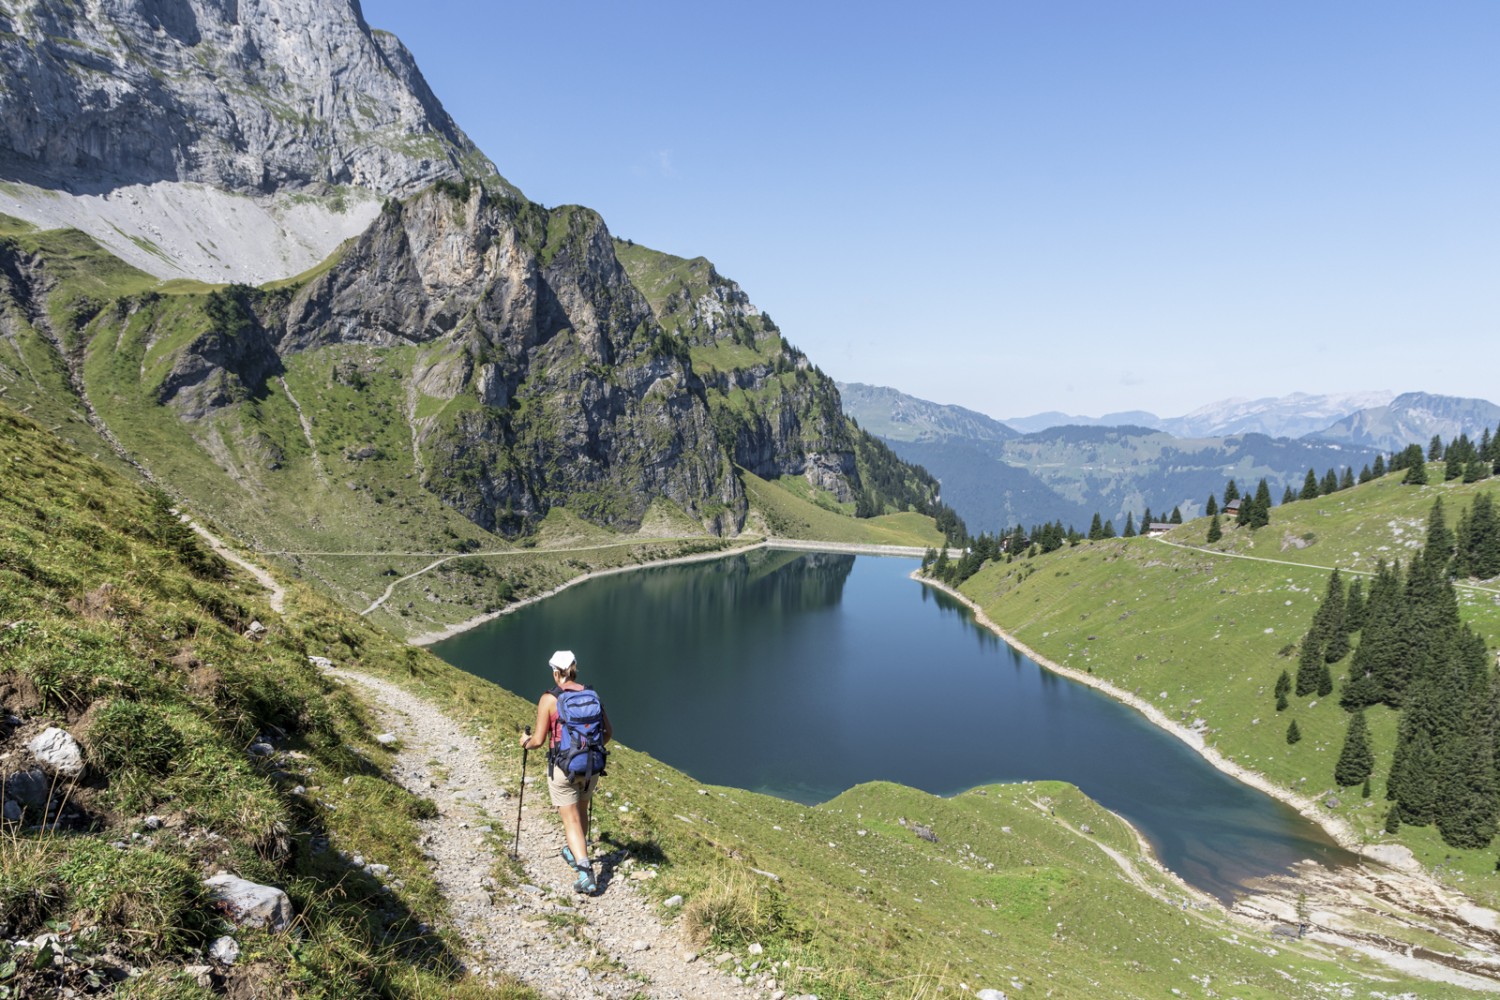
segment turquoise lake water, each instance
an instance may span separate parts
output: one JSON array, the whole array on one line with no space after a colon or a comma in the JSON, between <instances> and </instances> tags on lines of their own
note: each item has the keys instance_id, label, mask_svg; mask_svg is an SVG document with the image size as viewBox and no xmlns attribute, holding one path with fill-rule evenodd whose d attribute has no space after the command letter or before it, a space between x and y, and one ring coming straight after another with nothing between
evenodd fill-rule
<instances>
[{"instance_id":1,"label":"turquoise lake water","mask_svg":"<svg viewBox=\"0 0 1500 1000\"><path fill-rule=\"evenodd\" d=\"M1106 696L1043 669L978 625L962 604L909 578L915 559L761 550L698 564L654 568L591 580L433 647L452 664L534 700L551 683L547 657L560 647L577 653L581 679L600 690L619 739L707 783L740 787L813 804L866 780L889 780L945 796L985 783L1048 779L1067 780L1141 829L1165 864L1187 881L1228 902L1250 879L1284 870L1305 857L1335 866L1355 861L1315 825L1282 803L1215 770L1187 745Z\"/></svg>"}]
</instances>

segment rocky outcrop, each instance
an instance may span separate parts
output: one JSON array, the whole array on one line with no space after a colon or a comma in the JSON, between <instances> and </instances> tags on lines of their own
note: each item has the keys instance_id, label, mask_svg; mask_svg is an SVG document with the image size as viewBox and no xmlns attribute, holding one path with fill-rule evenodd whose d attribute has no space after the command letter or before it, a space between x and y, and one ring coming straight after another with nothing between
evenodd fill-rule
<instances>
[{"instance_id":1,"label":"rocky outcrop","mask_svg":"<svg viewBox=\"0 0 1500 1000\"><path fill-rule=\"evenodd\" d=\"M737 283L723 277L704 258L685 260L630 244L621 250L632 277L645 292L661 325L689 345L694 364L709 391L716 431L737 464L765 479L797 475L843 502L853 499L860 486L852 428L842 413L837 388L802 353L787 343L768 316L755 307Z\"/></svg>"},{"instance_id":2,"label":"rocky outcrop","mask_svg":"<svg viewBox=\"0 0 1500 1000\"><path fill-rule=\"evenodd\" d=\"M388 193L410 193L440 178L495 171L441 108L404 46L391 34L370 30L354 0L264 0L236 3L208 0L101 0L83 5L21 0L0 8L0 174L9 179L86 193L161 181L193 181L226 191L264 194L319 185L350 185Z\"/></svg>"}]
</instances>

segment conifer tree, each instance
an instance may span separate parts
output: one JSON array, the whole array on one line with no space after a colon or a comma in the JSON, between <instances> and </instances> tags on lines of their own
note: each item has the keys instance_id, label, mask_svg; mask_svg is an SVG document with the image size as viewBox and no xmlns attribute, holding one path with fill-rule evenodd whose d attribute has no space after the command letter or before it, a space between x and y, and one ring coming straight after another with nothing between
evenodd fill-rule
<instances>
[{"instance_id":1,"label":"conifer tree","mask_svg":"<svg viewBox=\"0 0 1500 1000\"><path fill-rule=\"evenodd\" d=\"M1382 454L1377 454L1371 469L1372 478L1377 479L1386 475L1386 464Z\"/></svg>"},{"instance_id":2,"label":"conifer tree","mask_svg":"<svg viewBox=\"0 0 1500 1000\"><path fill-rule=\"evenodd\" d=\"M1345 626L1345 595L1339 570L1335 568L1330 575L1324 597L1314 617L1313 628L1324 648L1324 661L1333 664L1343 659L1349 652L1348 632Z\"/></svg>"},{"instance_id":3,"label":"conifer tree","mask_svg":"<svg viewBox=\"0 0 1500 1000\"><path fill-rule=\"evenodd\" d=\"M1419 460L1407 466L1402 483L1408 485L1427 485L1428 481L1427 471L1425 462Z\"/></svg>"},{"instance_id":4,"label":"conifer tree","mask_svg":"<svg viewBox=\"0 0 1500 1000\"><path fill-rule=\"evenodd\" d=\"M1358 483L1362 485L1376 478L1369 464L1365 464L1362 468L1358 478Z\"/></svg>"},{"instance_id":5,"label":"conifer tree","mask_svg":"<svg viewBox=\"0 0 1500 1000\"><path fill-rule=\"evenodd\" d=\"M1339 482L1339 491L1350 489L1356 485L1353 471L1351 466L1345 466Z\"/></svg>"},{"instance_id":6,"label":"conifer tree","mask_svg":"<svg viewBox=\"0 0 1500 1000\"><path fill-rule=\"evenodd\" d=\"M1210 544L1221 540L1223 534L1218 515L1215 513L1211 518L1207 532L1206 541Z\"/></svg>"},{"instance_id":7,"label":"conifer tree","mask_svg":"<svg viewBox=\"0 0 1500 1000\"><path fill-rule=\"evenodd\" d=\"M1103 526L1103 537L1106 539L1111 539L1116 537L1116 532L1112 523L1112 520L1106 519Z\"/></svg>"},{"instance_id":8,"label":"conifer tree","mask_svg":"<svg viewBox=\"0 0 1500 1000\"><path fill-rule=\"evenodd\" d=\"M1303 500L1309 500L1316 499L1319 495L1319 484L1314 469L1310 468L1307 471L1299 498Z\"/></svg>"},{"instance_id":9,"label":"conifer tree","mask_svg":"<svg viewBox=\"0 0 1500 1000\"><path fill-rule=\"evenodd\" d=\"M1183 518L1179 508L1175 505L1169 518L1169 523L1174 524L1183 524Z\"/></svg>"},{"instance_id":10,"label":"conifer tree","mask_svg":"<svg viewBox=\"0 0 1500 1000\"><path fill-rule=\"evenodd\" d=\"M1152 519L1151 509L1147 505L1143 513L1139 528L1139 532L1144 535L1149 531Z\"/></svg>"},{"instance_id":11,"label":"conifer tree","mask_svg":"<svg viewBox=\"0 0 1500 1000\"><path fill-rule=\"evenodd\" d=\"M1205 510L1206 516L1212 516L1218 513L1219 508L1216 500L1214 494L1210 493L1207 499Z\"/></svg>"},{"instance_id":12,"label":"conifer tree","mask_svg":"<svg viewBox=\"0 0 1500 1000\"><path fill-rule=\"evenodd\" d=\"M1327 470L1319 485L1319 490L1320 494L1325 496L1330 495L1338 491L1338 476L1335 470L1331 468Z\"/></svg>"},{"instance_id":13,"label":"conifer tree","mask_svg":"<svg viewBox=\"0 0 1500 1000\"><path fill-rule=\"evenodd\" d=\"M1394 834L1398 833L1401 825L1400 810L1398 805L1393 804L1387 812L1384 827L1385 832L1389 834Z\"/></svg>"},{"instance_id":14,"label":"conifer tree","mask_svg":"<svg viewBox=\"0 0 1500 1000\"><path fill-rule=\"evenodd\" d=\"M1088 537L1091 541L1104 539L1102 520L1099 512L1094 512L1088 533Z\"/></svg>"},{"instance_id":15,"label":"conifer tree","mask_svg":"<svg viewBox=\"0 0 1500 1000\"><path fill-rule=\"evenodd\" d=\"M1372 773L1374 765L1374 756L1368 741L1367 724L1364 712L1359 710L1351 715L1344 744L1334 770L1334 781L1341 787L1347 788L1366 781Z\"/></svg>"},{"instance_id":16,"label":"conifer tree","mask_svg":"<svg viewBox=\"0 0 1500 1000\"><path fill-rule=\"evenodd\" d=\"M1454 551L1455 541L1454 534L1447 528L1442 499L1438 497L1429 513L1428 528L1424 553L1426 560L1442 574L1446 575Z\"/></svg>"},{"instance_id":17,"label":"conifer tree","mask_svg":"<svg viewBox=\"0 0 1500 1000\"><path fill-rule=\"evenodd\" d=\"M1272 504L1269 485L1266 479L1262 478L1258 485L1253 503L1254 511L1250 527L1257 528L1268 526L1270 520L1270 511Z\"/></svg>"},{"instance_id":18,"label":"conifer tree","mask_svg":"<svg viewBox=\"0 0 1500 1000\"><path fill-rule=\"evenodd\" d=\"M1132 512L1127 512L1127 519L1123 533L1123 537L1128 538L1133 538L1137 534Z\"/></svg>"},{"instance_id":19,"label":"conifer tree","mask_svg":"<svg viewBox=\"0 0 1500 1000\"><path fill-rule=\"evenodd\" d=\"M1389 781L1389 788L1401 810L1401 818L1404 823L1420 826L1428 825L1436 819L1438 806L1439 761L1426 731L1418 730L1404 743L1398 738L1398 750Z\"/></svg>"},{"instance_id":20,"label":"conifer tree","mask_svg":"<svg viewBox=\"0 0 1500 1000\"><path fill-rule=\"evenodd\" d=\"M1300 498L1290 485L1285 488L1281 502L1283 506L1297 501Z\"/></svg>"},{"instance_id":21,"label":"conifer tree","mask_svg":"<svg viewBox=\"0 0 1500 1000\"><path fill-rule=\"evenodd\" d=\"M1291 679L1287 671L1283 669L1276 682L1274 690L1276 701L1276 708L1278 712L1285 710L1288 704L1287 697L1291 690Z\"/></svg>"},{"instance_id":22,"label":"conifer tree","mask_svg":"<svg viewBox=\"0 0 1500 1000\"><path fill-rule=\"evenodd\" d=\"M1486 460L1475 457L1465 464L1463 475L1463 481L1467 484L1477 482L1491 475L1490 463Z\"/></svg>"},{"instance_id":23,"label":"conifer tree","mask_svg":"<svg viewBox=\"0 0 1500 1000\"><path fill-rule=\"evenodd\" d=\"M1439 434L1434 434L1429 443L1426 456L1428 461L1436 461L1441 459L1444 451L1443 443Z\"/></svg>"},{"instance_id":24,"label":"conifer tree","mask_svg":"<svg viewBox=\"0 0 1500 1000\"><path fill-rule=\"evenodd\" d=\"M1326 661L1318 665L1317 676L1318 681L1316 691L1320 698L1330 695L1334 688L1331 671Z\"/></svg>"},{"instance_id":25,"label":"conifer tree","mask_svg":"<svg viewBox=\"0 0 1500 1000\"><path fill-rule=\"evenodd\" d=\"M1310 630L1302 640L1296 676L1295 692L1298 697L1305 697L1317 691L1321 681L1321 673L1323 666L1323 651L1314 632Z\"/></svg>"},{"instance_id":26,"label":"conifer tree","mask_svg":"<svg viewBox=\"0 0 1500 1000\"><path fill-rule=\"evenodd\" d=\"M1362 578L1356 577L1351 583L1346 598L1345 614L1344 618L1346 642L1353 632L1361 630L1364 620L1364 608L1365 602Z\"/></svg>"},{"instance_id":27,"label":"conifer tree","mask_svg":"<svg viewBox=\"0 0 1500 1000\"><path fill-rule=\"evenodd\" d=\"M1302 737L1299 728L1295 719L1289 725L1286 736L1286 740L1288 744L1295 744L1300 741Z\"/></svg>"},{"instance_id":28,"label":"conifer tree","mask_svg":"<svg viewBox=\"0 0 1500 1000\"><path fill-rule=\"evenodd\" d=\"M1230 478L1227 483L1224 492L1224 502L1226 505L1232 501L1240 498L1240 494L1234 479Z\"/></svg>"}]
</instances>

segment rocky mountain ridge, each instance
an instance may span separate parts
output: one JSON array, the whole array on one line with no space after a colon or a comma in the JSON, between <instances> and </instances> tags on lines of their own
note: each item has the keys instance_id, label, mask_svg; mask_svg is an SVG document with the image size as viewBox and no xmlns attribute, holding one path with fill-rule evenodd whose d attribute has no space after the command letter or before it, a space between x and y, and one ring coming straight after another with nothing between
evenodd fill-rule
<instances>
[{"instance_id":1,"label":"rocky mountain ridge","mask_svg":"<svg viewBox=\"0 0 1500 1000\"><path fill-rule=\"evenodd\" d=\"M124 260L156 276L260 282L288 277L311 267L371 222L383 196L408 195L443 179L490 178L498 190L510 188L444 110L399 39L368 27L355 0L223 4L204 0L125 0L75 5L32 0L5 0L0 12L0 210L48 229L67 225L85 230Z\"/></svg>"}]
</instances>

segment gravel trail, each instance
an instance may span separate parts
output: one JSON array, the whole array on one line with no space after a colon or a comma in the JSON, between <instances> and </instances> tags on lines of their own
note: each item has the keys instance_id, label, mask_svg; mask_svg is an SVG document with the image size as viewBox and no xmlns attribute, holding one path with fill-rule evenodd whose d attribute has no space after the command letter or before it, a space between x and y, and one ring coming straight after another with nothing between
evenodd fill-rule
<instances>
[{"instance_id":1,"label":"gravel trail","mask_svg":"<svg viewBox=\"0 0 1500 1000\"><path fill-rule=\"evenodd\" d=\"M529 762L519 852L525 875L518 886L497 885L489 874L514 844L517 809L514 773L503 785L483 745L435 706L384 680L335 668L328 673L362 691L384 728L401 740L392 776L413 793L431 798L438 806L437 818L422 823L421 843L449 906L452 926L467 947L472 971L483 977L506 972L548 997L626 999L639 994L662 1000L750 1000L783 997L778 985L766 975L746 984L712 964L714 956L699 957L675 925L664 925L631 877L646 870L620 854L595 857L602 892L593 898L572 892L573 872L558 855L562 832L546 792L544 755L536 751Z\"/></svg>"}]
</instances>

